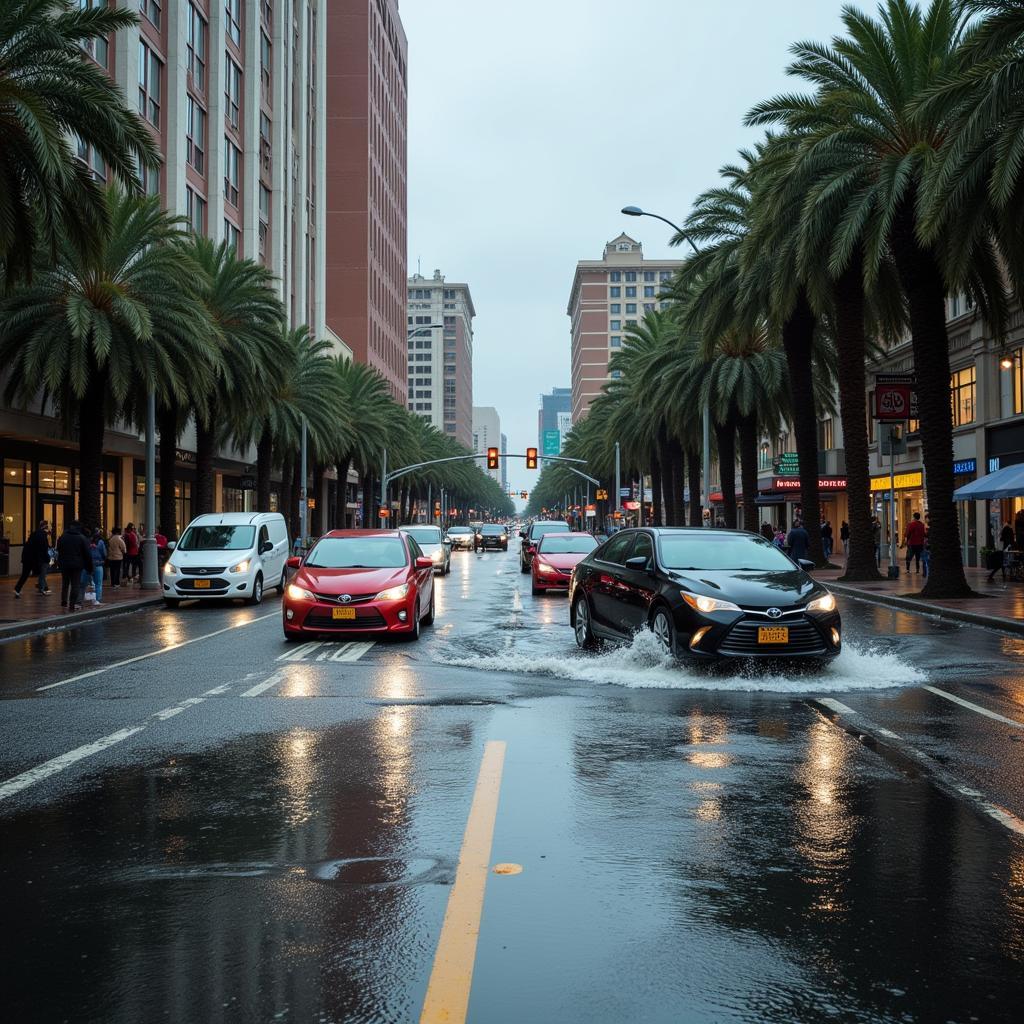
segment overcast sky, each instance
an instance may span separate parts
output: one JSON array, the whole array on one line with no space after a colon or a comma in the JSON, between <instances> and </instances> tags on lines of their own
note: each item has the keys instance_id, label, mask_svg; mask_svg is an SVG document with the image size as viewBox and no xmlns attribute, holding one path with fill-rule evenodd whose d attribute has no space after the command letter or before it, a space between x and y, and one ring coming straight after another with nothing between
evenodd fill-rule
<instances>
[{"instance_id":1,"label":"overcast sky","mask_svg":"<svg viewBox=\"0 0 1024 1024\"><path fill-rule=\"evenodd\" d=\"M556 386L570 386L570 335L566 309L576 260L601 258L604 244L624 230L643 243L646 257L679 256L667 246L669 230L655 219L629 219L618 212L633 203L680 222L687 214L694 196L717 181L717 169L758 136L741 125L743 114L757 101L797 85L784 75L790 44L796 39L826 40L840 30L841 0L644 0L630 4L605 0L400 0L400 11L409 41L409 268L430 276L437 267L451 280L468 281L476 307L473 404L497 407L512 452L537 444L538 396ZM509 480L517 489L530 488L537 477L519 461L510 461Z\"/></svg>"}]
</instances>

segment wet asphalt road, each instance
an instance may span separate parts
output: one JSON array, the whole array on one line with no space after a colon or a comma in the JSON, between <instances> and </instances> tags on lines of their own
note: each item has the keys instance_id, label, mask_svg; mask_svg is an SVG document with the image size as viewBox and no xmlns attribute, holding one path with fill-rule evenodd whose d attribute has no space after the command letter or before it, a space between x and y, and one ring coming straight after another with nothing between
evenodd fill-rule
<instances>
[{"instance_id":1,"label":"wet asphalt road","mask_svg":"<svg viewBox=\"0 0 1024 1024\"><path fill-rule=\"evenodd\" d=\"M1024 993L1024 839L1013 826L1024 813L1024 640L851 602L844 605L846 651L818 674L700 673L664 664L643 637L630 648L576 655L564 596L532 597L513 552L480 556L457 552L450 577L438 581L437 622L417 644L285 646L277 604L152 610L0 645L0 954L6 1019L21 1021L417 1021L421 1013L486 743L507 744L489 862L521 865L518 875L488 874L475 961L456 965L472 982L467 1019L476 1022L1017 1021Z\"/></svg>"}]
</instances>

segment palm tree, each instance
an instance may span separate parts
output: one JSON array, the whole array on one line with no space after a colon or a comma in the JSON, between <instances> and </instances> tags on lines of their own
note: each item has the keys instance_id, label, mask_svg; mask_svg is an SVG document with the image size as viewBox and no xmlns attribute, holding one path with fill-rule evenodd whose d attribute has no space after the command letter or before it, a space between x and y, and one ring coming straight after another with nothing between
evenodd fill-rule
<instances>
[{"instance_id":1,"label":"palm tree","mask_svg":"<svg viewBox=\"0 0 1024 1024\"><path fill-rule=\"evenodd\" d=\"M0 303L0 363L11 370L6 389L7 401L29 402L43 394L79 440L80 518L89 525L102 523L100 480L105 426L121 416L136 417L140 406L137 386L154 391L160 404L184 404L191 393L209 388L210 324L197 290L198 270L181 247L171 244L181 236L177 221L160 211L158 198L129 197L114 189L106 191L104 220L109 226L85 255L66 238L59 244L57 263L36 273L31 284L20 287Z\"/></svg>"},{"instance_id":2,"label":"palm tree","mask_svg":"<svg viewBox=\"0 0 1024 1024\"><path fill-rule=\"evenodd\" d=\"M941 108L921 105L931 91L954 76L960 66L959 44L965 37L967 19L954 0L932 0L926 13L908 0L885 0L877 21L849 7L842 14L848 36L835 38L830 45L799 43L792 49L797 58L788 71L814 86L811 96L783 95L755 107L746 120L751 124L780 123L801 137L801 145L813 156L822 153L830 159L819 186L843 192L846 201L830 205L835 231L850 251L861 241L865 279L875 279L886 252L892 255L906 301L913 349L930 521L931 570L921 593L930 597L955 597L970 593L962 565L958 523L953 498L953 462L949 352L944 299L950 289L969 291L998 335L1004 327L1005 304L994 247L987 235L960 230L952 220L926 233L924 219L929 169L939 161L957 123Z\"/></svg>"},{"instance_id":3,"label":"palm tree","mask_svg":"<svg viewBox=\"0 0 1024 1024\"><path fill-rule=\"evenodd\" d=\"M214 481L213 458L219 443L227 440L230 426L267 402L266 380L286 365L290 354L282 328L284 311L274 289L274 279L270 271L249 259L239 259L228 242L215 243L207 237L192 235L182 244L189 256L202 271L198 289L215 329L214 386L207 399L193 406L196 434L196 492L193 497L195 515L214 511ZM267 473L265 501L258 506L263 509L269 508L269 477Z\"/></svg>"},{"instance_id":4,"label":"palm tree","mask_svg":"<svg viewBox=\"0 0 1024 1024\"><path fill-rule=\"evenodd\" d=\"M50 261L56 258L64 239L94 256L109 224L104 191L84 163L75 158L74 139L101 158L110 175L134 191L141 191L137 165L155 166L160 158L150 132L137 114L129 108L111 78L84 54L82 47L138 22L137 13L110 5L81 10L62 0L8 0L0 6L0 181L0 281L6 289L19 278L30 278L37 250L44 248Z\"/></svg>"}]
</instances>

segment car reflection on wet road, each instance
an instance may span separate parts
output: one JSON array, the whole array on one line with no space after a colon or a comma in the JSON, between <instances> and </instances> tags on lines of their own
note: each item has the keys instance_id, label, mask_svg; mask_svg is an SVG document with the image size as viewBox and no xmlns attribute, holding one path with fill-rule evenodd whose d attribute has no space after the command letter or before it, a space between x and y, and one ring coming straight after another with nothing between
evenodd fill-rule
<instances>
[{"instance_id":1,"label":"car reflection on wet road","mask_svg":"<svg viewBox=\"0 0 1024 1024\"><path fill-rule=\"evenodd\" d=\"M647 637L590 655L576 653L564 595L531 598L512 547L507 553L454 553L451 576L437 579L437 623L414 645L345 641L284 645L277 606L161 609L0 645L0 888L4 903L5 1016L17 1021L417 1021L442 1008L450 1019L486 1022L1017 1021L1024 988L1024 786L1024 646L1020 639L845 601L845 650L827 669L701 671L667 664ZM498 742L503 756L488 790L485 753ZM456 962L435 956L444 935ZM522 870L496 875L499 862Z\"/></svg>"}]
</instances>

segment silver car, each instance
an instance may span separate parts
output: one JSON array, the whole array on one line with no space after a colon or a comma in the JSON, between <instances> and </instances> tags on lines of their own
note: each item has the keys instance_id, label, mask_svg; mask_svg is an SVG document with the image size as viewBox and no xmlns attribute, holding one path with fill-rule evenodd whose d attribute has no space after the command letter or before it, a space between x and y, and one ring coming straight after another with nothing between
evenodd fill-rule
<instances>
[{"instance_id":1,"label":"silver car","mask_svg":"<svg viewBox=\"0 0 1024 1024\"><path fill-rule=\"evenodd\" d=\"M439 527L431 525L411 525L401 527L401 532L408 534L416 541L426 557L430 557L433 561L435 574L447 575L450 571L451 563L451 543L442 533Z\"/></svg>"}]
</instances>

